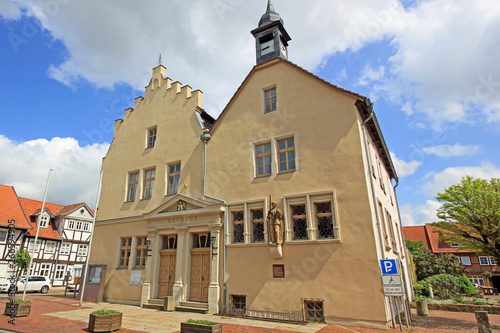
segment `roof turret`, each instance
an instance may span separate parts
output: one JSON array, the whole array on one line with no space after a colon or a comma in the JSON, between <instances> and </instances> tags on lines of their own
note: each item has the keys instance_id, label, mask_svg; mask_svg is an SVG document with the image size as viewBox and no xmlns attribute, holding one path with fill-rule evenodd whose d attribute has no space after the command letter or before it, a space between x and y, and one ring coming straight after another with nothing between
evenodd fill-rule
<instances>
[{"instance_id":1,"label":"roof turret","mask_svg":"<svg viewBox=\"0 0 500 333\"><path fill-rule=\"evenodd\" d=\"M279 14L275 12L274 6L272 2L272 0L268 0L268 3L266 12L261 18L258 26L259 28L266 25L270 24L274 22L279 21L283 24L284 24L284 22Z\"/></svg>"}]
</instances>

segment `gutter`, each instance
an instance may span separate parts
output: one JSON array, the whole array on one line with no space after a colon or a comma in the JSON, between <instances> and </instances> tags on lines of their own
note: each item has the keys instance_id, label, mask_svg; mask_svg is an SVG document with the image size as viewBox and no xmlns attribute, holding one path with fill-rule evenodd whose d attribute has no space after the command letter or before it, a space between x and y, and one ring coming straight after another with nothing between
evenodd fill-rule
<instances>
[{"instance_id":1,"label":"gutter","mask_svg":"<svg viewBox=\"0 0 500 333\"><path fill-rule=\"evenodd\" d=\"M203 196L210 199L217 201L225 205L223 220L223 232L221 236L223 239L223 261L222 284L223 292L222 307L220 303L219 305L220 309L219 312L226 307L226 280L225 276L226 268L226 254L227 250L226 237L226 228L227 210L228 206L226 201L210 196L206 194L206 186L207 152L207 142L211 139L211 135L208 128L204 128L202 134L200 138L204 143L204 163L203 186Z\"/></svg>"}]
</instances>

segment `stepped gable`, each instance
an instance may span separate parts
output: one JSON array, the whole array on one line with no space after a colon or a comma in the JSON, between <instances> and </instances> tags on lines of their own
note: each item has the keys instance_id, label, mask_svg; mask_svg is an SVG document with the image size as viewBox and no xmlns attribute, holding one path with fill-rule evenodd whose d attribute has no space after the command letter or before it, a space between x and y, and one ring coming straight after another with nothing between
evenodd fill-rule
<instances>
[{"instance_id":1,"label":"stepped gable","mask_svg":"<svg viewBox=\"0 0 500 333\"><path fill-rule=\"evenodd\" d=\"M149 83L145 88L145 94L134 99L134 107L125 109L124 114L124 118L115 120L115 125L114 129L115 131L119 129L121 124L128 119L130 115L145 105L150 103L153 98L158 97L165 99L172 104L181 102L178 98L189 100L197 106L196 108L201 108L202 102L202 90L194 90L188 85L183 85L177 81L173 82L169 77L165 77L166 68L162 65L153 68L152 78Z\"/></svg>"},{"instance_id":2,"label":"stepped gable","mask_svg":"<svg viewBox=\"0 0 500 333\"><path fill-rule=\"evenodd\" d=\"M15 225L17 229L29 229L33 228L24 212L19 199L13 187L12 186L0 185L0 226L7 227L9 226L9 220L15 219Z\"/></svg>"}]
</instances>

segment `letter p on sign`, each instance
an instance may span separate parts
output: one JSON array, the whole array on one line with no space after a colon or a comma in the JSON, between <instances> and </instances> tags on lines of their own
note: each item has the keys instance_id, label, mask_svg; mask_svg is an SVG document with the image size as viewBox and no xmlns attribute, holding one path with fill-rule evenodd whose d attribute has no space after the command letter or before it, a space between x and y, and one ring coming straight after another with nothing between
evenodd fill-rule
<instances>
[{"instance_id":1,"label":"letter p on sign","mask_svg":"<svg viewBox=\"0 0 500 333\"><path fill-rule=\"evenodd\" d=\"M380 260L382 272L383 275L397 275L398 273L397 265L396 263L396 259L383 259L385 260Z\"/></svg>"}]
</instances>

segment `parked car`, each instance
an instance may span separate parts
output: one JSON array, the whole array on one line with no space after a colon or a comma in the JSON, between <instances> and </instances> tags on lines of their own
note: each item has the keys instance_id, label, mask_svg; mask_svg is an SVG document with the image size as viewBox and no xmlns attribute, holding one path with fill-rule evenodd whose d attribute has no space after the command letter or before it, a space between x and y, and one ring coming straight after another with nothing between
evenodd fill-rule
<instances>
[{"instance_id":1,"label":"parked car","mask_svg":"<svg viewBox=\"0 0 500 333\"><path fill-rule=\"evenodd\" d=\"M39 291L42 293L47 293L52 287L50 280L44 276L30 276L27 285L27 291ZM24 291L26 280L25 276L18 281L16 291L20 292ZM7 292L10 286L9 282L0 284L0 291Z\"/></svg>"}]
</instances>

